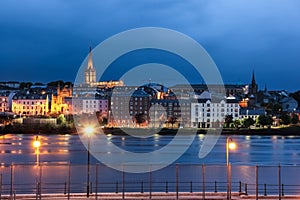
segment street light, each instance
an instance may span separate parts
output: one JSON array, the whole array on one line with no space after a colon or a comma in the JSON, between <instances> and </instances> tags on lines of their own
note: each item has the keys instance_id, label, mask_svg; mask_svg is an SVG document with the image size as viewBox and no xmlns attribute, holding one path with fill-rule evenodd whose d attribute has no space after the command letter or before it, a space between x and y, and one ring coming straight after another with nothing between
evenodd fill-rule
<instances>
[{"instance_id":1,"label":"street light","mask_svg":"<svg viewBox=\"0 0 300 200\"><path fill-rule=\"evenodd\" d=\"M41 145L41 143L38 137L37 135L33 143L33 147L37 150L35 151L36 157L36 163L38 167L39 165L39 148Z\"/></svg>"},{"instance_id":2,"label":"street light","mask_svg":"<svg viewBox=\"0 0 300 200\"><path fill-rule=\"evenodd\" d=\"M231 166L229 162L229 150L235 150L236 148L236 142L235 144L232 140L232 138L228 137L226 139L226 159L227 175L227 198L228 200L231 199Z\"/></svg>"},{"instance_id":3,"label":"street light","mask_svg":"<svg viewBox=\"0 0 300 200\"><path fill-rule=\"evenodd\" d=\"M88 166L87 171L87 197L89 197L90 185L90 138L94 131L94 128L90 126L89 126L85 128L84 131L88 138L88 155L87 162Z\"/></svg>"},{"instance_id":4,"label":"street light","mask_svg":"<svg viewBox=\"0 0 300 200\"><path fill-rule=\"evenodd\" d=\"M33 142L33 147L35 148L36 160L36 180L37 188L36 199L38 198L38 194L40 194L40 187L41 179L41 175L40 178L38 172L40 168L40 170L41 170L39 163L39 149L41 145L41 143L38 137L39 136L36 136L34 141ZM39 177L40 179L38 182L38 177Z\"/></svg>"}]
</instances>

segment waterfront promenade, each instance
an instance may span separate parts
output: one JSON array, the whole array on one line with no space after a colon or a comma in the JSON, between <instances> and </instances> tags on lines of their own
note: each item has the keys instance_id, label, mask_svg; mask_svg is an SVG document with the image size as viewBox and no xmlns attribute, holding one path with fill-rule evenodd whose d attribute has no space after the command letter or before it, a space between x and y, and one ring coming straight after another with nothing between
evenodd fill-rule
<instances>
[{"instance_id":1,"label":"waterfront promenade","mask_svg":"<svg viewBox=\"0 0 300 200\"><path fill-rule=\"evenodd\" d=\"M164 193L156 192L151 194L147 193L141 194L143 193L127 193L123 195L122 193L104 193L96 195L90 195L90 197L86 197L86 194L82 193L66 195L56 194L46 194L42 196L36 196L35 194L31 194L14 196L6 195L1 197L1 199L18 199L29 200L33 199L54 200L65 200L65 199L84 200L93 199L98 200L119 200L123 199L130 200L144 200L148 199L157 200L175 200L179 199L184 200L199 200L203 199L208 200L227 200L227 193L205 193L205 195L200 192L191 193L185 192L181 192L177 194L176 192ZM255 195L241 195L238 193L232 193L231 200L248 200L259 199L274 200L283 199L281 200L290 199L300 199L300 194L299 196L293 195L282 196L280 197L276 195L264 196L259 195L257 198Z\"/></svg>"}]
</instances>

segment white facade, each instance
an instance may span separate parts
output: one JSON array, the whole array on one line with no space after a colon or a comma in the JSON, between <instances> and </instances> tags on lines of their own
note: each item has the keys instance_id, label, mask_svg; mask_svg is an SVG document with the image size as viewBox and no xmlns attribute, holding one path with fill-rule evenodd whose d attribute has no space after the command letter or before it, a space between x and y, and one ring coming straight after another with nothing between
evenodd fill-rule
<instances>
[{"instance_id":1,"label":"white facade","mask_svg":"<svg viewBox=\"0 0 300 200\"><path fill-rule=\"evenodd\" d=\"M257 120L260 115L266 115L266 112L264 108L260 108L256 109L241 109L240 112L240 119L244 119L251 118L255 121Z\"/></svg>"},{"instance_id":2,"label":"white facade","mask_svg":"<svg viewBox=\"0 0 300 200\"><path fill-rule=\"evenodd\" d=\"M0 93L0 112L8 112L10 109L9 105L9 101L8 96L3 94L2 96Z\"/></svg>"},{"instance_id":3,"label":"white facade","mask_svg":"<svg viewBox=\"0 0 300 200\"><path fill-rule=\"evenodd\" d=\"M49 104L48 95L16 95L13 97L12 104L12 112L16 114L30 116L43 115L43 116L48 114L49 110Z\"/></svg>"},{"instance_id":4,"label":"white facade","mask_svg":"<svg viewBox=\"0 0 300 200\"><path fill-rule=\"evenodd\" d=\"M221 101L217 103L213 102L212 103L210 99L201 99L200 102L196 103L191 103L191 127L196 128L207 128L220 127L224 123L226 114L227 115L232 115L233 119L234 120L239 118L239 112L240 108L238 102L233 100L221 100Z\"/></svg>"},{"instance_id":5,"label":"white facade","mask_svg":"<svg viewBox=\"0 0 300 200\"><path fill-rule=\"evenodd\" d=\"M298 103L294 98L290 97L285 97L287 98L283 98L280 102L282 106L282 111L287 112L291 112L295 111L298 107Z\"/></svg>"},{"instance_id":6,"label":"white facade","mask_svg":"<svg viewBox=\"0 0 300 200\"><path fill-rule=\"evenodd\" d=\"M15 94L14 92L3 92L5 93L0 93L0 112L10 112L12 109L12 99Z\"/></svg>"},{"instance_id":7,"label":"white facade","mask_svg":"<svg viewBox=\"0 0 300 200\"><path fill-rule=\"evenodd\" d=\"M72 107L71 111L73 114L88 113L90 114L98 112L105 113L107 113L108 107L108 100L106 99L85 98L79 98L73 97L72 100Z\"/></svg>"}]
</instances>

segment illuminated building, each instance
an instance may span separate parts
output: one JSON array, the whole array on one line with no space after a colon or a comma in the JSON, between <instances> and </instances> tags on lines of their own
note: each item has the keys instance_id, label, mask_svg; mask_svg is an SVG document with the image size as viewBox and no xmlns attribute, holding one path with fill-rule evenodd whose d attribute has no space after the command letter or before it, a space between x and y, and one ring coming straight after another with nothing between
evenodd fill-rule
<instances>
[{"instance_id":1,"label":"illuminated building","mask_svg":"<svg viewBox=\"0 0 300 200\"><path fill-rule=\"evenodd\" d=\"M69 113L72 114L82 114L84 113L89 114L93 114L97 112L99 112L103 115L107 115L108 107L108 100L101 97L87 97L81 96L83 97L66 97L64 100L64 102L67 106L68 104Z\"/></svg>"},{"instance_id":2,"label":"illuminated building","mask_svg":"<svg viewBox=\"0 0 300 200\"><path fill-rule=\"evenodd\" d=\"M110 98L110 106L108 116L108 125L115 127L126 127L145 126L147 125L149 116L148 112L149 112L150 103L151 95L145 91L145 88L141 87L141 88L125 86L126 87L115 87L112 94ZM143 121L143 123L139 122Z\"/></svg>"},{"instance_id":3,"label":"illuminated building","mask_svg":"<svg viewBox=\"0 0 300 200\"><path fill-rule=\"evenodd\" d=\"M12 100L12 112L16 114L22 115L29 116L47 115L49 111L49 99L47 94L15 94Z\"/></svg>"},{"instance_id":4,"label":"illuminated building","mask_svg":"<svg viewBox=\"0 0 300 200\"><path fill-rule=\"evenodd\" d=\"M203 92L200 96L197 103L191 103L191 126L195 128L212 128L217 127L215 128L221 127L225 120L226 115L232 115L233 120L238 119L240 110L239 104L237 100L233 97L229 97L225 99L220 100L219 102L212 102L210 93L206 92Z\"/></svg>"},{"instance_id":5,"label":"illuminated building","mask_svg":"<svg viewBox=\"0 0 300 200\"><path fill-rule=\"evenodd\" d=\"M8 112L10 111L9 100L9 93L0 93L0 112Z\"/></svg>"},{"instance_id":6,"label":"illuminated building","mask_svg":"<svg viewBox=\"0 0 300 200\"><path fill-rule=\"evenodd\" d=\"M90 46L90 49L88 59L88 63L87 67L85 71L85 84L90 85L94 84L95 82L96 84L96 71L93 65L92 56L92 50Z\"/></svg>"},{"instance_id":7,"label":"illuminated building","mask_svg":"<svg viewBox=\"0 0 300 200\"><path fill-rule=\"evenodd\" d=\"M51 111L50 109L51 114L56 114L65 113L69 111L69 105L63 100L67 97L72 97L72 87L69 88L67 87L66 86L61 89L60 86L58 86L56 94L52 94L51 99Z\"/></svg>"},{"instance_id":8,"label":"illuminated building","mask_svg":"<svg viewBox=\"0 0 300 200\"><path fill-rule=\"evenodd\" d=\"M90 51L89 51L87 68L85 70L85 82L84 80L85 85L93 87L104 88L111 88L117 86L124 86L124 84L122 80L118 81L120 80L101 81L99 83L97 80L96 73L96 69L94 66L92 56L92 50L90 46Z\"/></svg>"}]
</instances>

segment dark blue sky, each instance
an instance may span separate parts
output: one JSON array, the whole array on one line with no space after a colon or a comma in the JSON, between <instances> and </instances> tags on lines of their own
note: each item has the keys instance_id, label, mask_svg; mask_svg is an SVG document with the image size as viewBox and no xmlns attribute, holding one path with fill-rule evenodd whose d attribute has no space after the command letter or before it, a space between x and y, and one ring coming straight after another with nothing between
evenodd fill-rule
<instances>
[{"instance_id":1,"label":"dark blue sky","mask_svg":"<svg viewBox=\"0 0 300 200\"><path fill-rule=\"evenodd\" d=\"M251 72L255 71L257 81L261 90L266 83L269 89L286 89L292 91L300 89L300 80L299 76L300 64L300 1L296 0L207 0L107 0L41 0L0 0L0 81L16 80L21 81L46 82L61 79L68 81L74 81L77 71L83 60L87 55L89 46L95 46L109 37L122 31L140 27L153 26L169 28L183 33L193 38L201 44L215 61L222 75L224 82L229 83L246 83L251 81Z\"/></svg>"}]
</instances>

